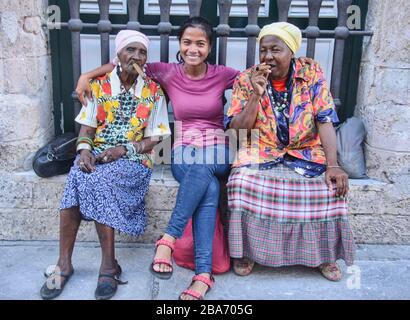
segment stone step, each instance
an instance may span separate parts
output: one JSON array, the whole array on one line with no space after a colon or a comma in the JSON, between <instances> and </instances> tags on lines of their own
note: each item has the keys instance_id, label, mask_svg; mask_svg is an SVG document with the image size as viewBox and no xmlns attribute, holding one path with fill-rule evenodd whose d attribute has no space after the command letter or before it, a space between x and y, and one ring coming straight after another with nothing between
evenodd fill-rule
<instances>
[{"instance_id":1,"label":"stone step","mask_svg":"<svg viewBox=\"0 0 410 320\"><path fill-rule=\"evenodd\" d=\"M45 179L37 177L33 171L17 173L0 173L0 240L58 240L59 228L59 213L58 208L66 179L65 175ZM370 243L410 244L410 214L408 210L408 201L392 199L392 185L374 180L355 180L350 180L349 203L350 219L356 241L360 243ZM165 229L175 203L176 196L178 189L178 184L172 176L169 166L158 166L154 170L146 200L146 204L148 215L148 222L145 235L137 237L131 237L120 233L115 239L120 242L153 243ZM78 236L79 241L98 241L93 223L82 223Z\"/></svg>"}]
</instances>

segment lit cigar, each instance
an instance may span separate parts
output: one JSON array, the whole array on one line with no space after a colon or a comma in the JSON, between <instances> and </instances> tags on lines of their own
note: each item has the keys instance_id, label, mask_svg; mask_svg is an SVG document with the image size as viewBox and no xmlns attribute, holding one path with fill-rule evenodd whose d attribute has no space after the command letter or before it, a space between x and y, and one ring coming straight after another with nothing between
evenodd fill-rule
<instances>
[{"instance_id":1,"label":"lit cigar","mask_svg":"<svg viewBox=\"0 0 410 320\"><path fill-rule=\"evenodd\" d=\"M134 68L142 78L145 78L145 75L143 71L139 65L135 63L133 63L133 66Z\"/></svg>"}]
</instances>

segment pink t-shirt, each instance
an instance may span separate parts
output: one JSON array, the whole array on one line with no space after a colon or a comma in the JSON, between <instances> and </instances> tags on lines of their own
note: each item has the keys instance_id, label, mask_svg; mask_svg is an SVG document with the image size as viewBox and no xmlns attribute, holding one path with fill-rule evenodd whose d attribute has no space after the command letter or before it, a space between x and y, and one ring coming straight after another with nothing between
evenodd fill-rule
<instances>
[{"instance_id":1,"label":"pink t-shirt","mask_svg":"<svg viewBox=\"0 0 410 320\"><path fill-rule=\"evenodd\" d=\"M224 116L223 107L223 99L224 91L231 88L239 71L225 66L208 64L207 73L201 80L192 80L185 75L182 64L170 63L160 63L149 63L145 66L147 75L157 81L166 92L172 104L174 114L176 131L174 142L174 148L181 145L194 144L198 146L207 146L217 144L225 144L226 140L223 131L223 120Z\"/></svg>"}]
</instances>

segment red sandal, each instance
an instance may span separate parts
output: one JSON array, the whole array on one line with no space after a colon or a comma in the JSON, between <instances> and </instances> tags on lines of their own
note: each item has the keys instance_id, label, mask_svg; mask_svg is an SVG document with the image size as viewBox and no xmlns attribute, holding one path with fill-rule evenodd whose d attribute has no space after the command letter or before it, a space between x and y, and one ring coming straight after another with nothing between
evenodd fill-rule
<instances>
[{"instance_id":1,"label":"red sandal","mask_svg":"<svg viewBox=\"0 0 410 320\"><path fill-rule=\"evenodd\" d=\"M172 261L167 259L154 259L150 266L150 272L155 276L161 279L166 280L170 279L172 275L173 272L173 268ZM174 243L173 243L162 238L156 242L156 249L161 245L165 245L171 249L171 257L174 250ZM157 264L164 264L170 267L171 271L167 272L163 272L157 271L152 267Z\"/></svg>"},{"instance_id":2,"label":"red sandal","mask_svg":"<svg viewBox=\"0 0 410 320\"><path fill-rule=\"evenodd\" d=\"M195 275L192 279L190 286L191 286L193 282L198 281L205 283L208 287L206 293L212 288L215 282L215 280L213 276L211 274L210 278L208 278L204 276L199 275ZM203 300L204 298L204 296L198 292L193 290L187 289L188 290L184 290L179 297L179 300L182 300L181 297L183 294L189 295L197 299L198 300Z\"/></svg>"}]
</instances>

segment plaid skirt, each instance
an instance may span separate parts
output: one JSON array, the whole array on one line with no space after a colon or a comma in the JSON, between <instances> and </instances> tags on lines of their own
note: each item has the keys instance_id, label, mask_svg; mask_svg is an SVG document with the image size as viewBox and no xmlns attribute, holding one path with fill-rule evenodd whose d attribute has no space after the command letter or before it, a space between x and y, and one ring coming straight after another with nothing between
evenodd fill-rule
<instances>
[{"instance_id":1,"label":"plaid skirt","mask_svg":"<svg viewBox=\"0 0 410 320\"><path fill-rule=\"evenodd\" d=\"M269 170L261 170L243 167L233 169L228 180L229 244L231 257L236 258L246 257L262 265L275 267L297 265L316 267L323 263L334 262L339 259L343 259L347 265L352 265L354 261L355 245L353 235L349 226L346 199L334 196L334 191L330 193L322 176L315 178L306 178L280 164Z\"/></svg>"}]
</instances>

